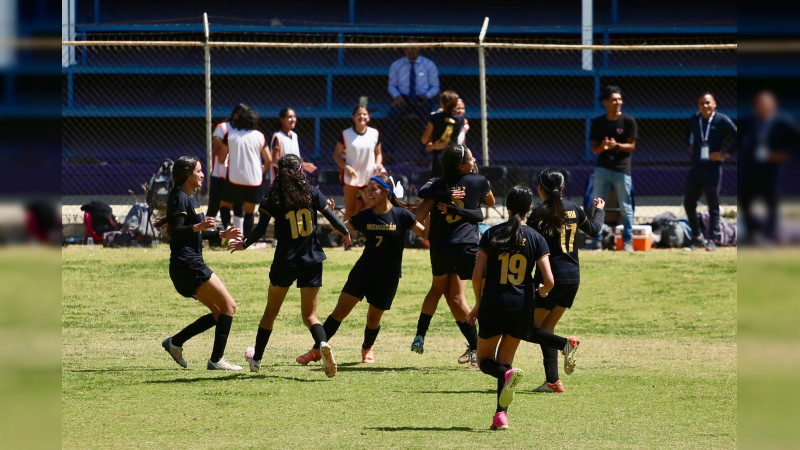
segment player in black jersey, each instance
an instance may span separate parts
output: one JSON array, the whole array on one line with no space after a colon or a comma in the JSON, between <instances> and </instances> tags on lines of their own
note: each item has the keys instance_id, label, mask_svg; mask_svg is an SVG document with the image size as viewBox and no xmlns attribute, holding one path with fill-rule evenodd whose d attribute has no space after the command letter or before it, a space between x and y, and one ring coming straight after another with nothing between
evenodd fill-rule
<instances>
[{"instance_id":1,"label":"player in black jersey","mask_svg":"<svg viewBox=\"0 0 800 450\"><path fill-rule=\"evenodd\" d=\"M201 317L175 335L164 340L162 346L180 366L187 367L182 347L187 340L215 326L215 336L212 354L207 364L207 370L241 370L242 367L231 364L225 360L223 356L236 307L235 302L220 279L204 262L202 254L202 240L221 237L228 239L241 236L241 231L237 228L231 228L222 232L217 231L215 225L215 217L205 217L194 193L202 184L204 177L200 163L197 157L182 156L174 163L172 173L174 187L169 193L166 217L155 224L158 228L167 225L170 238L170 260L169 271L170 277L178 293L186 297L193 297L210 309L211 313Z\"/></svg>"},{"instance_id":2,"label":"player in black jersey","mask_svg":"<svg viewBox=\"0 0 800 450\"><path fill-rule=\"evenodd\" d=\"M302 161L297 155L289 154L280 158L276 177L265 200L261 204L259 209L260 217L258 225L244 241L233 242L228 246L232 251L243 250L263 236L271 219L275 217L275 236L278 241L269 275L270 281L267 305L257 332L255 346L247 349L245 353L251 372L259 372L263 354L274 326L274 322L289 289L296 280L301 292L301 315L305 324L310 330L315 342L320 344L317 360L323 359L325 372L328 377L336 376L337 367L323 328L316 314L319 289L322 285L322 262L327 258L316 236L317 211L321 212L334 228L344 235L343 242L348 246L350 239L349 232L340 219L331 211L325 198L316 188L308 184L302 168Z\"/></svg>"},{"instance_id":3,"label":"player in black jersey","mask_svg":"<svg viewBox=\"0 0 800 450\"><path fill-rule=\"evenodd\" d=\"M511 403L516 385L522 380L523 372L512 367L514 356L520 340L534 338L537 342L557 348L563 348L569 358L580 341L575 337L565 338L534 328L534 305L537 289L532 274L535 266L542 275L543 283L538 285L538 297L547 297L554 283L550 267L547 242L538 232L523 224L532 204L533 196L531 189L525 186L513 186L506 198L509 220L486 231L481 238L472 278L476 304L466 317L467 322L474 324L477 319L480 325L479 341L477 353L481 371L497 379L497 407L491 429L508 429L507 407Z\"/></svg>"},{"instance_id":4,"label":"player in black jersey","mask_svg":"<svg viewBox=\"0 0 800 450\"><path fill-rule=\"evenodd\" d=\"M479 241L478 223L484 219L479 205L493 206L495 201L488 180L481 175L472 173L476 162L467 146L452 144L443 152L444 178L430 180L419 192L419 198L426 200L417 211L417 219L424 215L433 203L438 202L437 207L431 209L429 240L433 279L431 288L425 298L417 327L417 334L410 349L421 354L424 350L424 338L440 298L444 295L460 330L467 340L469 346L458 362L476 367L477 333L476 327L467 323L465 318L469 310L465 296L466 280L471 278Z\"/></svg>"},{"instance_id":5,"label":"player in black jersey","mask_svg":"<svg viewBox=\"0 0 800 450\"><path fill-rule=\"evenodd\" d=\"M565 185L565 175L561 170L547 168L539 173L537 191L543 202L541 206L534 208L527 224L544 236L550 249L550 264L555 281L555 286L546 298L537 298L534 321L534 326L552 333L557 323L567 308L571 308L580 284L578 249L574 244L575 236L578 228L590 237L596 236L602 228L605 217L605 201L600 198L594 199L594 212L591 222L582 209L574 203L562 198ZM564 392L564 387L558 375L558 355L556 349L541 345L546 378L545 382L533 391L538 392ZM534 277L534 283L542 283L543 276L538 268Z\"/></svg>"},{"instance_id":6,"label":"player in black jersey","mask_svg":"<svg viewBox=\"0 0 800 450\"><path fill-rule=\"evenodd\" d=\"M421 143L425 145L425 150L431 153L432 162L431 167L431 175L434 177L441 177L443 173L443 169L440 160L440 155L445 148L450 144L456 144L465 122L464 116L455 114L459 99L457 92L450 90L445 90L440 96L441 112L437 112L431 115L428 123L421 137Z\"/></svg>"},{"instance_id":7,"label":"player in black jersey","mask_svg":"<svg viewBox=\"0 0 800 450\"><path fill-rule=\"evenodd\" d=\"M370 178L364 193L368 203L368 208L352 216L345 224L352 233L359 231L366 239L364 252L352 269L343 288L334 311L328 316L323 325L328 341L336 333L341 323L365 296L369 304L361 352L363 363L375 363L372 347L380 330L380 321L385 311L389 310L394 299L402 273L401 268L405 238L409 230L424 238L425 232L423 225L416 221L415 216L404 203L397 199L394 189L400 189L388 175L380 174ZM300 358L310 360L315 350L311 350Z\"/></svg>"}]
</instances>

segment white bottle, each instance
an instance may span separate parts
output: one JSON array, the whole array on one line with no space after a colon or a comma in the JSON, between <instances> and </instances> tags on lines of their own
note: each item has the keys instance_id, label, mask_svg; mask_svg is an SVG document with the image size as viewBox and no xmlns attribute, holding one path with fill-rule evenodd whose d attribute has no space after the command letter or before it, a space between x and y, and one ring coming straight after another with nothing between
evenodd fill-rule
<instances>
[{"instance_id":1,"label":"white bottle","mask_svg":"<svg viewBox=\"0 0 800 450\"><path fill-rule=\"evenodd\" d=\"M88 237L86 241L87 246L92 247L94 246L94 241L93 237Z\"/></svg>"}]
</instances>

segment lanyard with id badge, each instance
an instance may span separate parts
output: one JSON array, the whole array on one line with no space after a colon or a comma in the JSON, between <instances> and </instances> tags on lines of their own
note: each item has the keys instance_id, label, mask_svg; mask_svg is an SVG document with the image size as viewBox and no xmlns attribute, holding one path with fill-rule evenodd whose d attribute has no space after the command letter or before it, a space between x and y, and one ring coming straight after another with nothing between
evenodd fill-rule
<instances>
[{"instance_id":1,"label":"lanyard with id badge","mask_svg":"<svg viewBox=\"0 0 800 450\"><path fill-rule=\"evenodd\" d=\"M701 140L700 160L706 161L709 160L709 139L711 124L714 118L716 112L713 112L709 118L706 128L705 133L703 133L702 116L699 117L699 128Z\"/></svg>"}]
</instances>

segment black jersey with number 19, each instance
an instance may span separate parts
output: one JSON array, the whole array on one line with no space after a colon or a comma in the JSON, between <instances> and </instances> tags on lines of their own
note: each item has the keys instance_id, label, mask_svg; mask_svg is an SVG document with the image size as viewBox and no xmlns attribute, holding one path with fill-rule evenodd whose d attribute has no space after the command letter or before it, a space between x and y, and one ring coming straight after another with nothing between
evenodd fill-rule
<instances>
[{"instance_id":1,"label":"black jersey with number 19","mask_svg":"<svg viewBox=\"0 0 800 450\"><path fill-rule=\"evenodd\" d=\"M487 254L486 275L480 309L481 313L512 310L529 311L534 311L534 300L536 285L533 280L532 274L537 261L549 253L549 249L546 241L540 234L530 227L523 225L521 229L525 240L524 245L521 249L513 253L497 253L490 250L491 239L506 224L501 224L490 228L483 235L480 240L480 249Z\"/></svg>"},{"instance_id":2,"label":"black jersey with number 19","mask_svg":"<svg viewBox=\"0 0 800 450\"><path fill-rule=\"evenodd\" d=\"M295 267L304 266L321 262L325 260L326 256L316 235L317 212L325 210L328 206L325 198L316 187L312 187L312 204L307 207L294 210L279 208L275 210L270 210L267 205L267 198L262 202L259 209L259 214L267 214L275 220L275 237L278 242L273 261L273 265Z\"/></svg>"}]
</instances>

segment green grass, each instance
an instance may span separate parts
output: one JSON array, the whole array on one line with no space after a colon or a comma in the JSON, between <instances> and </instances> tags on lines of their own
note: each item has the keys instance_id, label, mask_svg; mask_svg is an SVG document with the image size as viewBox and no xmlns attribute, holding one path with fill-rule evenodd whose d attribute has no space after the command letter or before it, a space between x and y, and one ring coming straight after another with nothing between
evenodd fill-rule
<instances>
[{"instance_id":1,"label":"green grass","mask_svg":"<svg viewBox=\"0 0 800 450\"><path fill-rule=\"evenodd\" d=\"M334 379L326 379L318 363L305 368L293 360L313 343L299 316L299 291L292 288L279 315L259 374L206 372L205 367L214 334L207 332L184 345L189 369L180 369L161 348L159 342L207 311L197 302L176 295L168 276L168 247L152 249L66 248L62 255L62 441L63 447L169 446L190 447L465 447L624 448L661 447L732 448L736 443L736 251L725 249L715 252L655 251L630 255L609 252L581 254L583 283L574 308L565 315L556 331L582 337L578 368L572 376L561 375L568 391L559 395L530 393L544 379L539 348L522 343L515 362L527 375L509 412L510 431L489 432L495 405L495 380L455 362L465 344L443 300L431 325L423 356L409 351L421 303L431 281L428 253L406 249L404 273L392 310L386 313L375 349L376 365L360 365L360 348L365 321L366 305L358 305L331 342L341 369ZM239 305L226 356L242 365L244 347L251 345L266 301L271 250L230 253L209 251L205 259L226 284ZM318 311L323 320L332 310L349 270L361 252L329 249ZM468 286L468 303L474 302Z\"/></svg>"}]
</instances>

